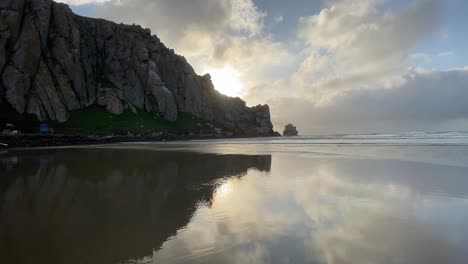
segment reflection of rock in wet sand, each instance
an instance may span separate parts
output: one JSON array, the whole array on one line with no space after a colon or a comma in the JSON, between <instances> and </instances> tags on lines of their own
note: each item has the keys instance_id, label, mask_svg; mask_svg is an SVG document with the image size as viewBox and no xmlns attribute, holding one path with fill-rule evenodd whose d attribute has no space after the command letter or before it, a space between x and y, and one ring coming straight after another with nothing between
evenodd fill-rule
<instances>
[{"instance_id":1,"label":"reflection of rock in wet sand","mask_svg":"<svg viewBox=\"0 0 468 264\"><path fill-rule=\"evenodd\" d=\"M217 180L229 176L242 176L251 167L265 172L270 170L271 156L218 155L175 152L159 152L128 150L91 150L54 150L30 152L19 155L9 154L0 158L0 224L0 259L2 263L114 263L149 255L178 230L187 224L200 203L211 203Z\"/></svg>"}]
</instances>

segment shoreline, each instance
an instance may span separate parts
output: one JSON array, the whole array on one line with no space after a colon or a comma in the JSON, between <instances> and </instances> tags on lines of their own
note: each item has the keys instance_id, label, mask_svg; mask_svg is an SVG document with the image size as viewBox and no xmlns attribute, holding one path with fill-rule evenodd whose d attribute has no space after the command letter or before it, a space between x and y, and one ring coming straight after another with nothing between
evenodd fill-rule
<instances>
[{"instance_id":1,"label":"shoreline","mask_svg":"<svg viewBox=\"0 0 468 264\"><path fill-rule=\"evenodd\" d=\"M85 145L97 145L132 142L158 142L184 140L222 139L239 138L247 138L247 136L233 136L229 137L217 135L187 135L165 134L152 136L134 135L116 135L108 136L86 135L52 135L30 134L22 134L20 135L0 135L0 148L5 150L9 149L22 148L51 147L78 146ZM261 137L274 137L275 135L263 136Z\"/></svg>"}]
</instances>

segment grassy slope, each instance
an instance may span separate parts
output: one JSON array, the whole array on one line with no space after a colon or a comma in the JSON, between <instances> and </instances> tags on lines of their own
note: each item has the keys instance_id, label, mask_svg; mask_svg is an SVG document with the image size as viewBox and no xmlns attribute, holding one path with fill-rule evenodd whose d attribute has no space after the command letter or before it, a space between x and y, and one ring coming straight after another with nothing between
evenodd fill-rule
<instances>
[{"instance_id":1,"label":"grassy slope","mask_svg":"<svg viewBox=\"0 0 468 264\"><path fill-rule=\"evenodd\" d=\"M150 135L154 133L164 132L178 134L186 134L191 133L198 134L213 133L213 127L222 127L222 126L208 122L204 120L196 118L189 114L181 113L177 121L171 122L154 118L152 114L144 111L138 111L135 113L129 110L120 115L115 115L110 113L104 108L95 106L85 108L70 112L70 119L66 123L59 124L55 122L39 122L33 116L17 115L13 109L0 109L0 123L8 122L13 123L24 133L37 133L38 129L40 123L47 123L54 129L56 134L107 135L126 135L130 133L137 134Z\"/></svg>"},{"instance_id":2,"label":"grassy slope","mask_svg":"<svg viewBox=\"0 0 468 264\"><path fill-rule=\"evenodd\" d=\"M96 106L92 106L71 112L69 120L66 123L57 125L56 131L59 133L70 134L96 134L107 135L114 134L125 135L129 133L136 134L144 134L151 135L152 133L167 132L176 134L197 133L208 133L214 130L206 121L196 118L189 114L180 114L178 121L171 122L154 118L152 114L144 111L138 111L135 113L130 110L126 110L122 115L115 115L110 113L104 108Z\"/></svg>"}]
</instances>

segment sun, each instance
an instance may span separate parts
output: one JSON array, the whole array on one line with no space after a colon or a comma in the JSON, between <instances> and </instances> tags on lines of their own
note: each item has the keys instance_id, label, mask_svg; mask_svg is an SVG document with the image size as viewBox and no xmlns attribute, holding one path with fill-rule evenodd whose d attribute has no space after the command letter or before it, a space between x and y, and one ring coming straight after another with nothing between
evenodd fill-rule
<instances>
[{"instance_id":1,"label":"sun","mask_svg":"<svg viewBox=\"0 0 468 264\"><path fill-rule=\"evenodd\" d=\"M223 184L217 189L217 194L218 192L219 196L223 198L227 196L231 193L232 190L231 185L229 182L227 182Z\"/></svg>"},{"instance_id":2,"label":"sun","mask_svg":"<svg viewBox=\"0 0 468 264\"><path fill-rule=\"evenodd\" d=\"M230 65L226 65L222 68L210 68L205 71L210 74L215 88L217 90L221 93L231 97L239 97L243 95L244 89L244 85L240 79L240 73Z\"/></svg>"}]
</instances>

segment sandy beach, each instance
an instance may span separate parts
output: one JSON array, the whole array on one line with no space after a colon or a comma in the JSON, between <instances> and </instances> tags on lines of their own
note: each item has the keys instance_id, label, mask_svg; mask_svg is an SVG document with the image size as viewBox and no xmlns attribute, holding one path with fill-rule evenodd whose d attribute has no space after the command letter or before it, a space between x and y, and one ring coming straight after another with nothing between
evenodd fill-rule
<instances>
[{"instance_id":1,"label":"sandy beach","mask_svg":"<svg viewBox=\"0 0 468 264\"><path fill-rule=\"evenodd\" d=\"M128 143L107 145L4 151L0 154L1 179L0 206L0 249L2 261L21 263L113 263L330 263L341 262L364 263L462 263L468 259L466 248L468 234L464 224L468 221L468 148L463 139L446 136L437 138L426 136L425 143L421 139L383 136L378 139L358 138L312 139L307 137L275 139L244 139L179 141L160 143Z\"/></svg>"}]
</instances>

